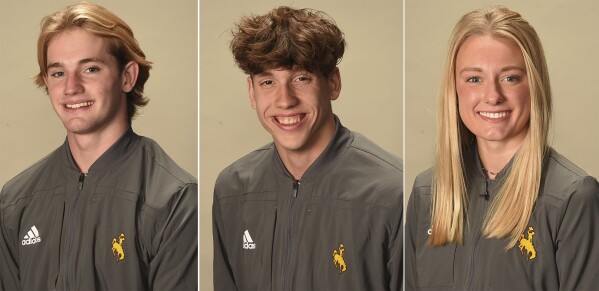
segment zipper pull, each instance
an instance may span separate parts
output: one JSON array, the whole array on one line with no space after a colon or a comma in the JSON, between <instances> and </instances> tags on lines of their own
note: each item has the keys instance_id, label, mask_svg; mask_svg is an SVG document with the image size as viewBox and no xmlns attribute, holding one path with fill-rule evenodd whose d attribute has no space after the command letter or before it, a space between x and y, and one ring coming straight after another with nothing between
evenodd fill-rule
<instances>
[{"instance_id":1,"label":"zipper pull","mask_svg":"<svg viewBox=\"0 0 599 291\"><path fill-rule=\"evenodd\" d=\"M489 197L489 191L488 186L489 188L488 180L486 179L484 179L483 191L484 191L483 193L479 194L479 196L483 196L487 201Z\"/></svg>"},{"instance_id":2,"label":"zipper pull","mask_svg":"<svg viewBox=\"0 0 599 291\"><path fill-rule=\"evenodd\" d=\"M296 180L295 182L294 180L293 186L292 197L295 198L297 197L298 190L300 183L300 182Z\"/></svg>"},{"instance_id":3,"label":"zipper pull","mask_svg":"<svg viewBox=\"0 0 599 291\"><path fill-rule=\"evenodd\" d=\"M77 189L79 190L77 191L81 191L83 187L84 180L86 175L85 173L81 173L79 177L78 185Z\"/></svg>"}]
</instances>

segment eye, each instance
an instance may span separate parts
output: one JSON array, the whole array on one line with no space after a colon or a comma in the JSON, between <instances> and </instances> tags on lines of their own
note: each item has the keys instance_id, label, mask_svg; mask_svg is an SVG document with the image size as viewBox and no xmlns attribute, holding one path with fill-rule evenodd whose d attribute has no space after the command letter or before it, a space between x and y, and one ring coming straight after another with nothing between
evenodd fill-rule
<instances>
[{"instance_id":1,"label":"eye","mask_svg":"<svg viewBox=\"0 0 599 291\"><path fill-rule=\"evenodd\" d=\"M306 84L310 82L311 80L312 79L308 76L302 75L303 76L298 76L295 80L295 81L300 83L301 84Z\"/></svg>"},{"instance_id":2,"label":"eye","mask_svg":"<svg viewBox=\"0 0 599 291\"><path fill-rule=\"evenodd\" d=\"M97 67L89 67L90 68L86 68L84 71L84 72L89 73L95 73L100 71L101 70Z\"/></svg>"},{"instance_id":3,"label":"eye","mask_svg":"<svg viewBox=\"0 0 599 291\"><path fill-rule=\"evenodd\" d=\"M478 76L473 76L468 78L467 77L466 82L473 83L479 83L481 80L482 79Z\"/></svg>"},{"instance_id":4,"label":"eye","mask_svg":"<svg viewBox=\"0 0 599 291\"><path fill-rule=\"evenodd\" d=\"M518 76L512 75L510 76L506 76L504 79L505 81L510 82L516 82L520 80L520 77Z\"/></svg>"},{"instance_id":5,"label":"eye","mask_svg":"<svg viewBox=\"0 0 599 291\"><path fill-rule=\"evenodd\" d=\"M259 84L261 86L268 86L273 84L275 83L271 80L262 80L264 81L260 81Z\"/></svg>"},{"instance_id":6,"label":"eye","mask_svg":"<svg viewBox=\"0 0 599 291\"><path fill-rule=\"evenodd\" d=\"M57 71L52 73L49 75L56 78L61 77L65 75L64 72L60 71Z\"/></svg>"}]
</instances>

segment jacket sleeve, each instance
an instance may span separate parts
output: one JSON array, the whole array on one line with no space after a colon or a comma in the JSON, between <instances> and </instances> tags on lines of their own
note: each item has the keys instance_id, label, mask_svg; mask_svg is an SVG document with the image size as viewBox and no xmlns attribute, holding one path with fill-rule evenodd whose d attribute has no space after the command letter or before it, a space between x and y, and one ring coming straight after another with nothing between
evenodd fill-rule
<instances>
[{"instance_id":1,"label":"jacket sleeve","mask_svg":"<svg viewBox=\"0 0 599 291\"><path fill-rule=\"evenodd\" d=\"M198 234L197 230L198 216L197 210L198 206L198 188L197 184L187 184L174 196L169 203L169 212L163 227L157 235L160 240L157 251L150 263L149 278L149 285L151 290L198 290L198 268L197 263L198 241Z\"/></svg>"},{"instance_id":2,"label":"jacket sleeve","mask_svg":"<svg viewBox=\"0 0 599 291\"><path fill-rule=\"evenodd\" d=\"M599 277L597 273L599 269L599 248L597 244L599 240L599 183L592 177L586 177L571 186L572 193L569 200L562 209L562 219L558 230L556 258L560 285L559 290L595 290L599 284Z\"/></svg>"},{"instance_id":3,"label":"jacket sleeve","mask_svg":"<svg viewBox=\"0 0 599 291\"><path fill-rule=\"evenodd\" d=\"M218 190L218 181L215 189L215 193L213 202L212 213L213 239L214 252L213 269L213 276L214 290L237 290L237 289L231 266L228 259L227 250L225 246L225 230L219 201L216 194Z\"/></svg>"},{"instance_id":4,"label":"jacket sleeve","mask_svg":"<svg viewBox=\"0 0 599 291\"><path fill-rule=\"evenodd\" d=\"M405 248L405 290L417 290L416 256L416 233L418 222L418 218L416 210L418 208L416 195L413 190L409 198L408 206L406 215Z\"/></svg>"},{"instance_id":5,"label":"jacket sleeve","mask_svg":"<svg viewBox=\"0 0 599 291\"><path fill-rule=\"evenodd\" d=\"M10 241L8 237L4 223L4 209L0 208L0 290L17 290L19 285L19 273L17 261L14 254L11 250L10 245ZM0 200L2 196L0 192ZM1 206L1 200L0 203Z\"/></svg>"}]
</instances>

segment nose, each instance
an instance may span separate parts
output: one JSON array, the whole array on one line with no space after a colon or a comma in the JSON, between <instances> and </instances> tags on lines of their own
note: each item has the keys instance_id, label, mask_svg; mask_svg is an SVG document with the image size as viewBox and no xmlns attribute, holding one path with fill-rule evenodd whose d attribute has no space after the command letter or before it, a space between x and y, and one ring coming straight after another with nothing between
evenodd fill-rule
<instances>
[{"instance_id":1,"label":"nose","mask_svg":"<svg viewBox=\"0 0 599 291\"><path fill-rule=\"evenodd\" d=\"M494 105L502 103L504 100L503 91L502 93L502 88L500 85L499 81L495 81L493 82L489 82L486 87L485 90L484 102L490 105Z\"/></svg>"},{"instance_id":2,"label":"nose","mask_svg":"<svg viewBox=\"0 0 599 291\"><path fill-rule=\"evenodd\" d=\"M291 108L295 106L296 106L298 102L298 98L297 98L293 89L290 84L285 84L281 86L279 86L279 90L278 90L276 99L275 104L278 108L284 108L282 109Z\"/></svg>"},{"instance_id":3,"label":"nose","mask_svg":"<svg viewBox=\"0 0 599 291\"><path fill-rule=\"evenodd\" d=\"M82 85L80 76L76 73L71 73L73 74L68 74L66 77L66 82L64 90L65 90L65 95L76 95L82 93L83 93L84 90Z\"/></svg>"}]
</instances>

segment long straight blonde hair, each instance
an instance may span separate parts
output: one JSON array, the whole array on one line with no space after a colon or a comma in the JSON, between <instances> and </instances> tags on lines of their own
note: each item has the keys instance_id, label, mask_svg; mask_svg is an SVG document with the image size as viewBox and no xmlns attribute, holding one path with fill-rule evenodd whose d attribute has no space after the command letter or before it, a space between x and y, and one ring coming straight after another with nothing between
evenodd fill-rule
<instances>
[{"instance_id":1,"label":"long straight blonde hair","mask_svg":"<svg viewBox=\"0 0 599 291\"><path fill-rule=\"evenodd\" d=\"M428 243L433 246L440 246L452 242L462 244L468 203L464 162L464 156L474 144L475 136L466 127L459 116L455 80L455 63L458 50L467 37L484 35L512 40L519 46L523 55L528 76L531 102L531 109L528 133L521 147L516 153L503 181L498 194L492 202L483 225L483 236L490 238L508 238L507 249L514 247L522 232L526 229L537 199L540 186L543 159L548 149L548 134L551 116L551 92L547 67L541 42L533 27L516 12L500 6L495 6L485 9L472 11L464 15L455 26L450 41L438 100L437 117L437 142L433 182L432 213L431 226L433 231L429 238Z\"/></svg>"}]
</instances>

